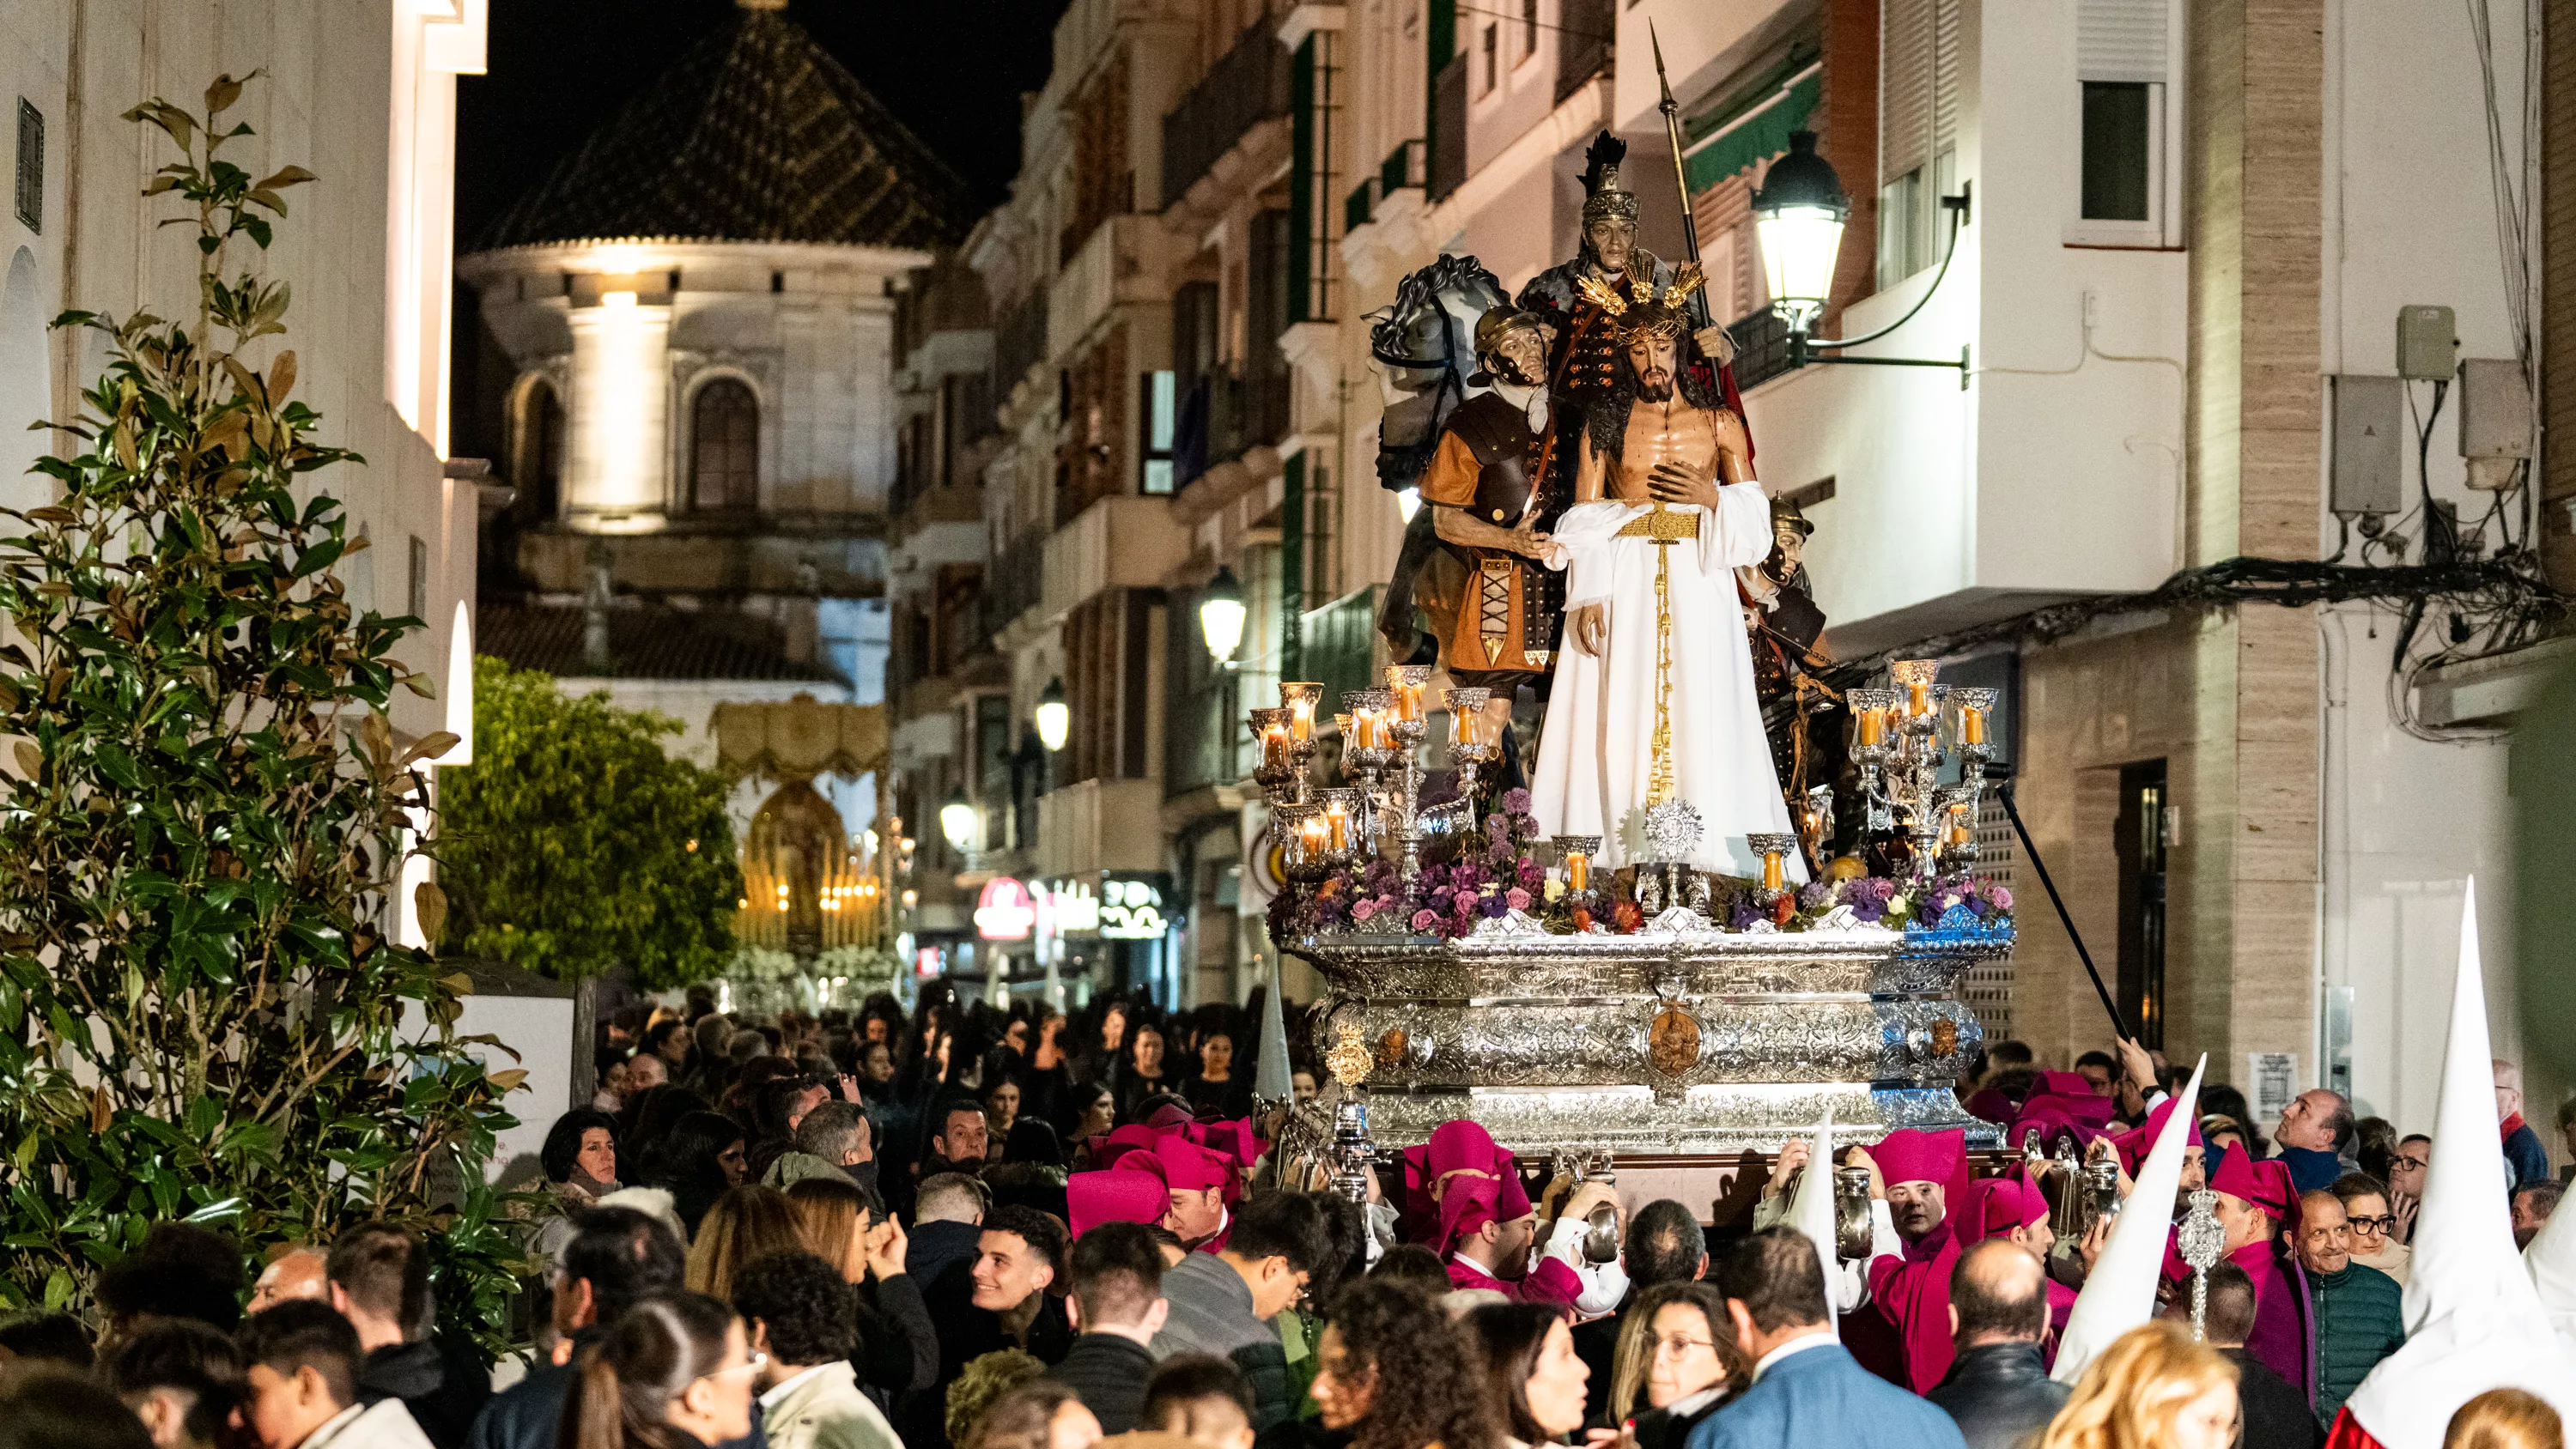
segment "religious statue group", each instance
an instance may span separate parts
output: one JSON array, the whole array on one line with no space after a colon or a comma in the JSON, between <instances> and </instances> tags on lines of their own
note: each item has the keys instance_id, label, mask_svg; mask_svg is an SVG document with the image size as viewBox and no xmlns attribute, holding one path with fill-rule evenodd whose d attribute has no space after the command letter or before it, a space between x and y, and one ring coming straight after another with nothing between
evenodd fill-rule
<instances>
[{"instance_id":1,"label":"religious statue group","mask_svg":"<svg viewBox=\"0 0 2576 1449\"><path fill-rule=\"evenodd\" d=\"M1799 553L1811 525L1757 482L1724 328L1711 324L1698 265L1665 263L1637 245L1638 197L1619 183L1624 144L1605 132L1588 151L1580 255L1535 277L1512 301L1474 259L1446 257L1409 280L1371 338L1394 397L1381 438L1381 481L1419 488L1420 503L1381 621L1399 652L1416 646L1415 609L1428 621L1442 667L1458 685L1491 689L1488 711L1510 750L1512 702L1525 685L1544 707L1533 763L1507 755L1502 783L1526 783L1543 832L1601 837L1600 862L1667 861L1741 877L1760 873L1749 834L1794 832L1762 704L1810 663L1823 620L1807 593ZM1677 848L1657 824L1679 810L1693 823Z\"/></svg>"}]
</instances>

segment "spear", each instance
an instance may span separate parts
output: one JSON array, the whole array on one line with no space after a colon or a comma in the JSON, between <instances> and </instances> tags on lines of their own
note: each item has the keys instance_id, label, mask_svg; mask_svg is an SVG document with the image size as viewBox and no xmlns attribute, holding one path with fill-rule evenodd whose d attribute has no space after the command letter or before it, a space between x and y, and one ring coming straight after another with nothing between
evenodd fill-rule
<instances>
[{"instance_id":1,"label":"spear","mask_svg":"<svg viewBox=\"0 0 2576 1449\"><path fill-rule=\"evenodd\" d=\"M1659 108L1665 121L1673 164L1687 259L1694 266L1700 263L1701 255L1684 163L1683 148L1677 105L1669 84L1657 34L1650 17L1649 32L1660 91ZM1692 293L1690 302L1698 327L1705 328L1712 323L1706 300L1707 288L1703 286Z\"/></svg>"}]
</instances>

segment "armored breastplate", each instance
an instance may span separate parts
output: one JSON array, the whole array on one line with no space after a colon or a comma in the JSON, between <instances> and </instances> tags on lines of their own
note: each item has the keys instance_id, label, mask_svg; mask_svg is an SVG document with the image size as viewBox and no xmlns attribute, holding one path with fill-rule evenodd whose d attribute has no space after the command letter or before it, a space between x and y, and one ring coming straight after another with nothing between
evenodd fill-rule
<instances>
[{"instance_id":1,"label":"armored breastplate","mask_svg":"<svg viewBox=\"0 0 2576 1449\"><path fill-rule=\"evenodd\" d=\"M1480 468L1472 512L1479 520L1503 527L1517 526L1528 506L1543 436L1529 427L1525 412L1498 394L1489 392L1465 402L1453 417L1450 426L1472 451Z\"/></svg>"}]
</instances>

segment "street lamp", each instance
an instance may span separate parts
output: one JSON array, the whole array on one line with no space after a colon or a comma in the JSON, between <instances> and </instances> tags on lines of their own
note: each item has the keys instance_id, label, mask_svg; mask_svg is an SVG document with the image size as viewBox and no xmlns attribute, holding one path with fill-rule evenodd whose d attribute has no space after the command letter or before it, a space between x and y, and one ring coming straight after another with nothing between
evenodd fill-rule
<instances>
[{"instance_id":1,"label":"street lamp","mask_svg":"<svg viewBox=\"0 0 2576 1449\"><path fill-rule=\"evenodd\" d=\"M1041 743L1046 751L1053 753L1063 750L1069 735L1069 711L1063 682L1059 676L1051 680L1042 692L1034 713L1034 723Z\"/></svg>"},{"instance_id":2,"label":"street lamp","mask_svg":"<svg viewBox=\"0 0 2576 1449\"><path fill-rule=\"evenodd\" d=\"M1966 387L1970 355L1964 345L1957 360L1818 355L1824 350L1848 348L1883 338L1914 318L1940 285L1955 254L1959 233L1970 215L1970 188L1963 181L1959 195L1940 198L1949 219L1947 245L1939 270L1911 309L1887 326L1863 336L1829 340L1812 337L1811 330L1829 297L1850 202L1833 166L1816 151L1816 134L1804 130L1791 133L1789 153L1771 165L1751 202L1772 305L1787 327L1787 366L1793 369L1813 363L1866 365L1956 367Z\"/></svg>"},{"instance_id":3,"label":"street lamp","mask_svg":"<svg viewBox=\"0 0 2576 1449\"><path fill-rule=\"evenodd\" d=\"M1234 656L1241 642L1246 612L1242 586L1230 567L1222 566L1203 592L1199 610L1199 617L1204 639L1211 654L1221 667L1234 668Z\"/></svg>"},{"instance_id":4,"label":"street lamp","mask_svg":"<svg viewBox=\"0 0 2576 1449\"><path fill-rule=\"evenodd\" d=\"M941 829L946 840L961 856L969 853L976 837L976 811L961 787L955 787L948 795L940 810Z\"/></svg>"}]
</instances>

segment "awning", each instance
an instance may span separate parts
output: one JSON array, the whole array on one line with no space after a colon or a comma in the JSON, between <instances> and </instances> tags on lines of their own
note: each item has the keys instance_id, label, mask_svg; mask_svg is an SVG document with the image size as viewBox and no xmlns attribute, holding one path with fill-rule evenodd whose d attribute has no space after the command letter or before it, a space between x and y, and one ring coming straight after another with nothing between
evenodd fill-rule
<instances>
[{"instance_id":1,"label":"awning","mask_svg":"<svg viewBox=\"0 0 2576 1449\"><path fill-rule=\"evenodd\" d=\"M1822 97L1822 60L1811 59L1786 66L1777 80L1728 105L1689 121L1686 128L1685 175L1692 193L1701 193L1763 160L1787 152L1789 133L1802 128Z\"/></svg>"}]
</instances>

